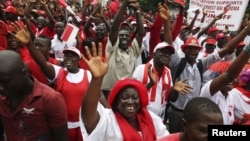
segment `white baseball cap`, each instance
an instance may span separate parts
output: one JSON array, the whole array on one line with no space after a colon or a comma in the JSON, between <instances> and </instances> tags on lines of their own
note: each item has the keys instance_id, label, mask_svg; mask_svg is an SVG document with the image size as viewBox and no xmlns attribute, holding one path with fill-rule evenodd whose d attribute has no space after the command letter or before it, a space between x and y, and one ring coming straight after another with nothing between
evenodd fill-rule
<instances>
[{"instance_id":1,"label":"white baseball cap","mask_svg":"<svg viewBox=\"0 0 250 141\"><path fill-rule=\"evenodd\" d=\"M72 52L76 53L79 57L80 58L81 58L81 54L80 50L75 47L70 47L65 49L64 48L63 53L71 51Z\"/></svg>"},{"instance_id":2,"label":"white baseball cap","mask_svg":"<svg viewBox=\"0 0 250 141\"><path fill-rule=\"evenodd\" d=\"M174 55L175 51L174 47L166 42L162 42L158 43L155 47L153 51L154 53L159 49L168 48L171 52L172 55L173 53Z\"/></svg>"}]
</instances>

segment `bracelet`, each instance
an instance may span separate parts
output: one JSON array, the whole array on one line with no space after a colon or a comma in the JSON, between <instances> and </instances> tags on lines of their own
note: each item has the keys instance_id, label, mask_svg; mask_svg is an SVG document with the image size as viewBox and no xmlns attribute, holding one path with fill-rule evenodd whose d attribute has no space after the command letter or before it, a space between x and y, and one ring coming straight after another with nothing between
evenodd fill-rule
<instances>
[{"instance_id":1,"label":"bracelet","mask_svg":"<svg viewBox=\"0 0 250 141\"><path fill-rule=\"evenodd\" d=\"M250 56L250 45L246 45L243 50L247 52L245 53L248 53Z\"/></svg>"}]
</instances>

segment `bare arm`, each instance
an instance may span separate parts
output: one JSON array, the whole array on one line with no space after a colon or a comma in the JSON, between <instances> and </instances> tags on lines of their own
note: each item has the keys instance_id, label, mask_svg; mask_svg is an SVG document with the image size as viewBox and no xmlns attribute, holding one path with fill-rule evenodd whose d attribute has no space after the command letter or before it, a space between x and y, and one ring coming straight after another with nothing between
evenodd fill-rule
<instances>
[{"instance_id":1,"label":"bare arm","mask_svg":"<svg viewBox=\"0 0 250 141\"><path fill-rule=\"evenodd\" d=\"M139 47L141 47L143 38L144 37L146 33L145 28L144 28L142 19L140 10L139 9L139 2L132 2L134 3L130 3L129 5L131 8L132 6L135 12L137 25L136 23L136 29L137 33L136 31L136 35L135 37L138 43Z\"/></svg>"},{"instance_id":2,"label":"bare arm","mask_svg":"<svg viewBox=\"0 0 250 141\"><path fill-rule=\"evenodd\" d=\"M84 32L89 36L90 35L91 25L93 21L94 19L95 21L95 17L101 6L99 3L91 14L88 20L84 26Z\"/></svg>"},{"instance_id":3,"label":"bare arm","mask_svg":"<svg viewBox=\"0 0 250 141\"><path fill-rule=\"evenodd\" d=\"M239 33L231 40L224 45L222 49L218 51L218 52L221 58L222 57L223 57L229 53L233 51L240 41L244 40L245 36L249 34L250 32L250 24L248 25Z\"/></svg>"},{"instance_id":4,"label":"bare arm","mask_svg":"<svg viewBox=\"0 0 250 141\"><path fill-rule=\"evenodd\" d=\"M53 16L49 8L48 9L47 1L45 0L40 0L39 2L41 3L45 10L47 14L49 21L49 22L48 26L50 30L53 30L55 25L54 17Z\"/></svg>"},{"instance_id":5,"label":"bare arm","mask_svg":"<svg viewBox=\"0 0 250 141\"><path fill-rule=\"evenodd\" d=\"M197 18L200 13L200 10L198 8L195 12L195 15L191 22L189 26L190 30L189 29L189 34L191 34L191 32L194 26L195 22Z\"/></svg>"},{"instance_id":6,"label":"bare arm","mask_svg":"<svg viewBox=\"0 0 250 141\"><path fill-rule=\"evenodd\" d=\"M126 9L128 3L127 0L125 0L121 6L120 7L117 14L116 15L114 19L113 23L111 27L111 31L109 35L109 40L111 41L112 45L114 45L118 37L119 28L120 24L123 20L123 17L125 16L123 16Z\"/></svg>"},{"instance_id":7,"label":"bare arm","mask_svg":"<svg viewBox=\"0 0 250 141\"><path fill-rule=\"evenodd\" d=\"M164 23L163 21L164 31L164 40L170 44L172 44L173 41L172 38L171 26L170 21L170 13L169 9L166 4L163 4L163 5L159 3L158 6L158 10L159 16L163 19Z\"/></svg>"},{"instance_id":8,"label":"bare arm","mask_svg":"<svg viewBox=\"0 0 250 141\"><path fill-rule=\"evenodd\" d=\"M30 34L27 29L22 28L18 23L12 23L12 27L13 26L15 30L15 35L14 33L10 33L14 36L24 44L27 45L28 48L32 57L41 68L44 74L50 79L54 79L55 75L55 71L52 65L53 64L48 63L45 57L35 46L31 39Z\"/></svg>"},{"instance_id":9,"label":"bare arm","mask_svg":"<svg viewBox=\"0 0 250 141\"><path fill-rule=\"evenodd\" d=\"M221 14L217 15L207 26L198 33L197 38L201 37L202 35L206 33L209 28L213 25L214 25L214 23L218 20L222 18L223 14L222 12Z\"/></svg>"},{"instance_id":10,"label":"bare arm","mask_svg":"<svg viewBox=\"0 0 250 141\"><path fill-rule=\"evenodd\" d=\"M104 7L101 7L100 12L100 16L99 16L104 23L106 27L108 33L110 33L111 29L111 25L109 21L108 21L104 15L104 9L105 11Z\"/></svg>"},{"instance_id":11,"label":"bare arm","mask_svg":"<svg viewBox=\"0 0 250 141\"><path fill-rule=\"evenodd\" d=\"M97 107L100 96L100 91L103 78L106 73L108 69L108 55L103 62L102 58L102 45L101 43L97 44L99 45L98 50L98 55L96 54L96 50L95 43L92 43L93 55L91 55L89 50L88 47L85 47L86 52L89 59L88 61L82 54L83 61L84 60L85 61L89 68L92 74L92 78L89 85L82 102L81 111L81 117L84 123L86 129L89 134L94 130L100 118L100 116L98 112L97 111Z\"/></svg>"},{"instance_id":12,"label":"bare arm","mask_svg":"<svg viewBox=\"0 0 250 141\"><path fill-rule=\"evenodd\" d=\"M33 40L34 42L35 36L35 34L33 32L32 27L31 29L32 23L34 21L31 21L30 12L31 9L34 5L35 4L29 1L27 5L24 10L24 17L25 15L24 22L26 23L27 27L28 31L29 30L32 42Z\"/></svg>"},{"instance_id":13,"label":"bare arm","mask_svg":"<svg viewBox=\"0 0 250 141\"><path fill-rule=\"evenodd\" d=\"M250 47L249 45L245 47L245 48L241 53L235 60L231 65L226 72L220 75L214 79L211 83L210 87L210 91L211 95L213 95L218 91L224 86L233 81L237 77L244 67L250 57Z\"/></svg>"}]
</instances>

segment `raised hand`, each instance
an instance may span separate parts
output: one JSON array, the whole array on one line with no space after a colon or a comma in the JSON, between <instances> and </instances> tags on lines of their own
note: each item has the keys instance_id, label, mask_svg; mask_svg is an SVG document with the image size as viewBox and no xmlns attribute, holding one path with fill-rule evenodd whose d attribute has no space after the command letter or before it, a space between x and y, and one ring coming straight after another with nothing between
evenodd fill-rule
<instances>
[{"instance_id":1,"label":"raised hand","mask_svg":"<svg viewBox=\"0 0 250 141\"><path fill-rule=\"evenodd\" d=\"M138 1L129 1L128 6L134 9L134 10L138 10L140 8L139 3Z\"/></svg>"},{"instance_id":2,"label":"raised hand","mask_svg":"<svg viewBox=\"0 0 250 141\"><path fill-rule=\"evenodd\" d=\"M97 5L91 14L91 15L95 17L96 16L98 16L96 15L100 13L101 4L97 4Z\"/></svg>"},{"instance_id":3,"label":"raised hand","mask_svg":"<svg viewBox=\"0 0 250 141\"><path fill-rule=\"evenodd\" d=\"M163 5L160 3L158 3L158 11L159 15L164 21L168 20L170 16L170 12L166 4L163 4Z\"/></svg>"},{"instance_id":4,"label":"raised hand","mask_svg":"<svg viewBox=\"0 0 250 141\"><path fill-rule=\"evenodd\" d=\"M108 52L103 60L102 55L102 43L99 43L98 46L98 53L97 55L96 46L94 42L91 43L92 47L92 54L87 46L85 46L85 50L88 57L88 59L86 58L82 55L82 58L88 66L90 71L91 71L93 79L94 78L103 78L106 73L108 69L108 62L109 56Z\"/></svg>"},{"instance_id":5,"label":"raised hand","mask_svg":"<svg viewBox=\"0 0 250 141\"><path fill-rule=\"evenodd\" d=\"M173 87L174 90L181 94L184 94L191 93L193 88L186 84L185 85L185 81L189 80L187 78L182 80L181 80L175 83L175 85Z\"/></svg>"},{"instance_id":6,"label":"raised hand","mask_svg":"<svg viewBox=\"0 0 250 141\"><path fill-rule=\"evenodd\" d=\"M24 15L24 8L22 6L18 6L17 8L16 6L17 13L22 16Z\"/></svg>"},{"instance_id":7,"label":"raised hand","mask_svg":"<svg viewBox=\"0 0 250 141\"><path fill-rule=\"evenodd\" d=\"M207 15L207 9L203 8L202 11L203 15Z\"/></svg>"},{"instance_id":8,"label":"raised hand","mask_svg":"<svg viewBox=\"0 0 250 141\"><path fill-rule=\"evenodd\" d=\"M42 5L46 5L47 1L48 0L39 0L39 1Z\"/></svg>"},{"instance_id":9,"label":"raised hand","mask_svg":"<svg viewBox=\"0 0 250 141\"><path fill-rule=\"evenodd\" d=\"M195 11L195 15L199 15L200 14L200 10L198 9L196 10Z\"/></svg>"},{"instance_id":10,"label":"raised hand","mask_svg":"<svg viewBox=\"0 0 250 141\"><path fill-rule=\"evenodd\" d=\"M28 44L31 40L31 37L29 32L26 27L22 27L18 22L12 22L10 26L11 26L11 28L15 31L13 32L9 32L9 33L19 40L21 42L24 44Z\"/></svg>"},{"instance_id":11,"label":"raised hand","mask_svg":"<svg viewBox=\"0 0 250 141\"><path fill-rule=\"evenodd\" d=\"M35 0L28 0L32 3L38 2Z\"/></svg>"}]
</instances>

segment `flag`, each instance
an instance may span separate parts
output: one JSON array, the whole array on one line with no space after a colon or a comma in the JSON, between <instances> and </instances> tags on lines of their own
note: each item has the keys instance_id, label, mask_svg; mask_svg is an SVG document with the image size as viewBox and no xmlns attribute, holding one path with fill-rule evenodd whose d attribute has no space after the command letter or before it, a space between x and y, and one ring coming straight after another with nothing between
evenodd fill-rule
<instances>
[{"instance_id":1,"label":"flag","mask_svg":"<svg viewBox=\"0 0 250 141\"><path fill-rule=\"evenodd\" d=\"M57 3L63 7L64 8L65 8L69 5L63 0L57 0Z\"/></svg>"},{"instance_id":2,"label":"flag","mask_svg":"<svg viewBox=\"0 0 250 141\"><path fill-rule=\"evenodd\" d=\"M74 15L75 19L79 22L81 22L81 18L75 14L75 13L69 5L63 0L57 0L57 3L67 10L67 11L73 15Z\"/></svg>"},{"instance_id":3,"label":"flag","mask_svg":"<svg viewBox=\"0 0 250 141\"><path fill-rule=\"evenodd\" d=\"M65 28L62 34L61 38L62 40L68 42L66 41L73 40L75 39L77 34L79 30L79 28L72 24L68 23Z\"/></svg>"},{"instance_id":4,"label":"flag","mask_svg":"<svg viewBox=\"0 0 250 141\"><path fill-rule=\"evenodd\" d=\"M58 4L62 6L64 8L70 13L74 15L77 15L75 13L67 3L63 0L57 0Z\"/></svg>"}]
</instances>

